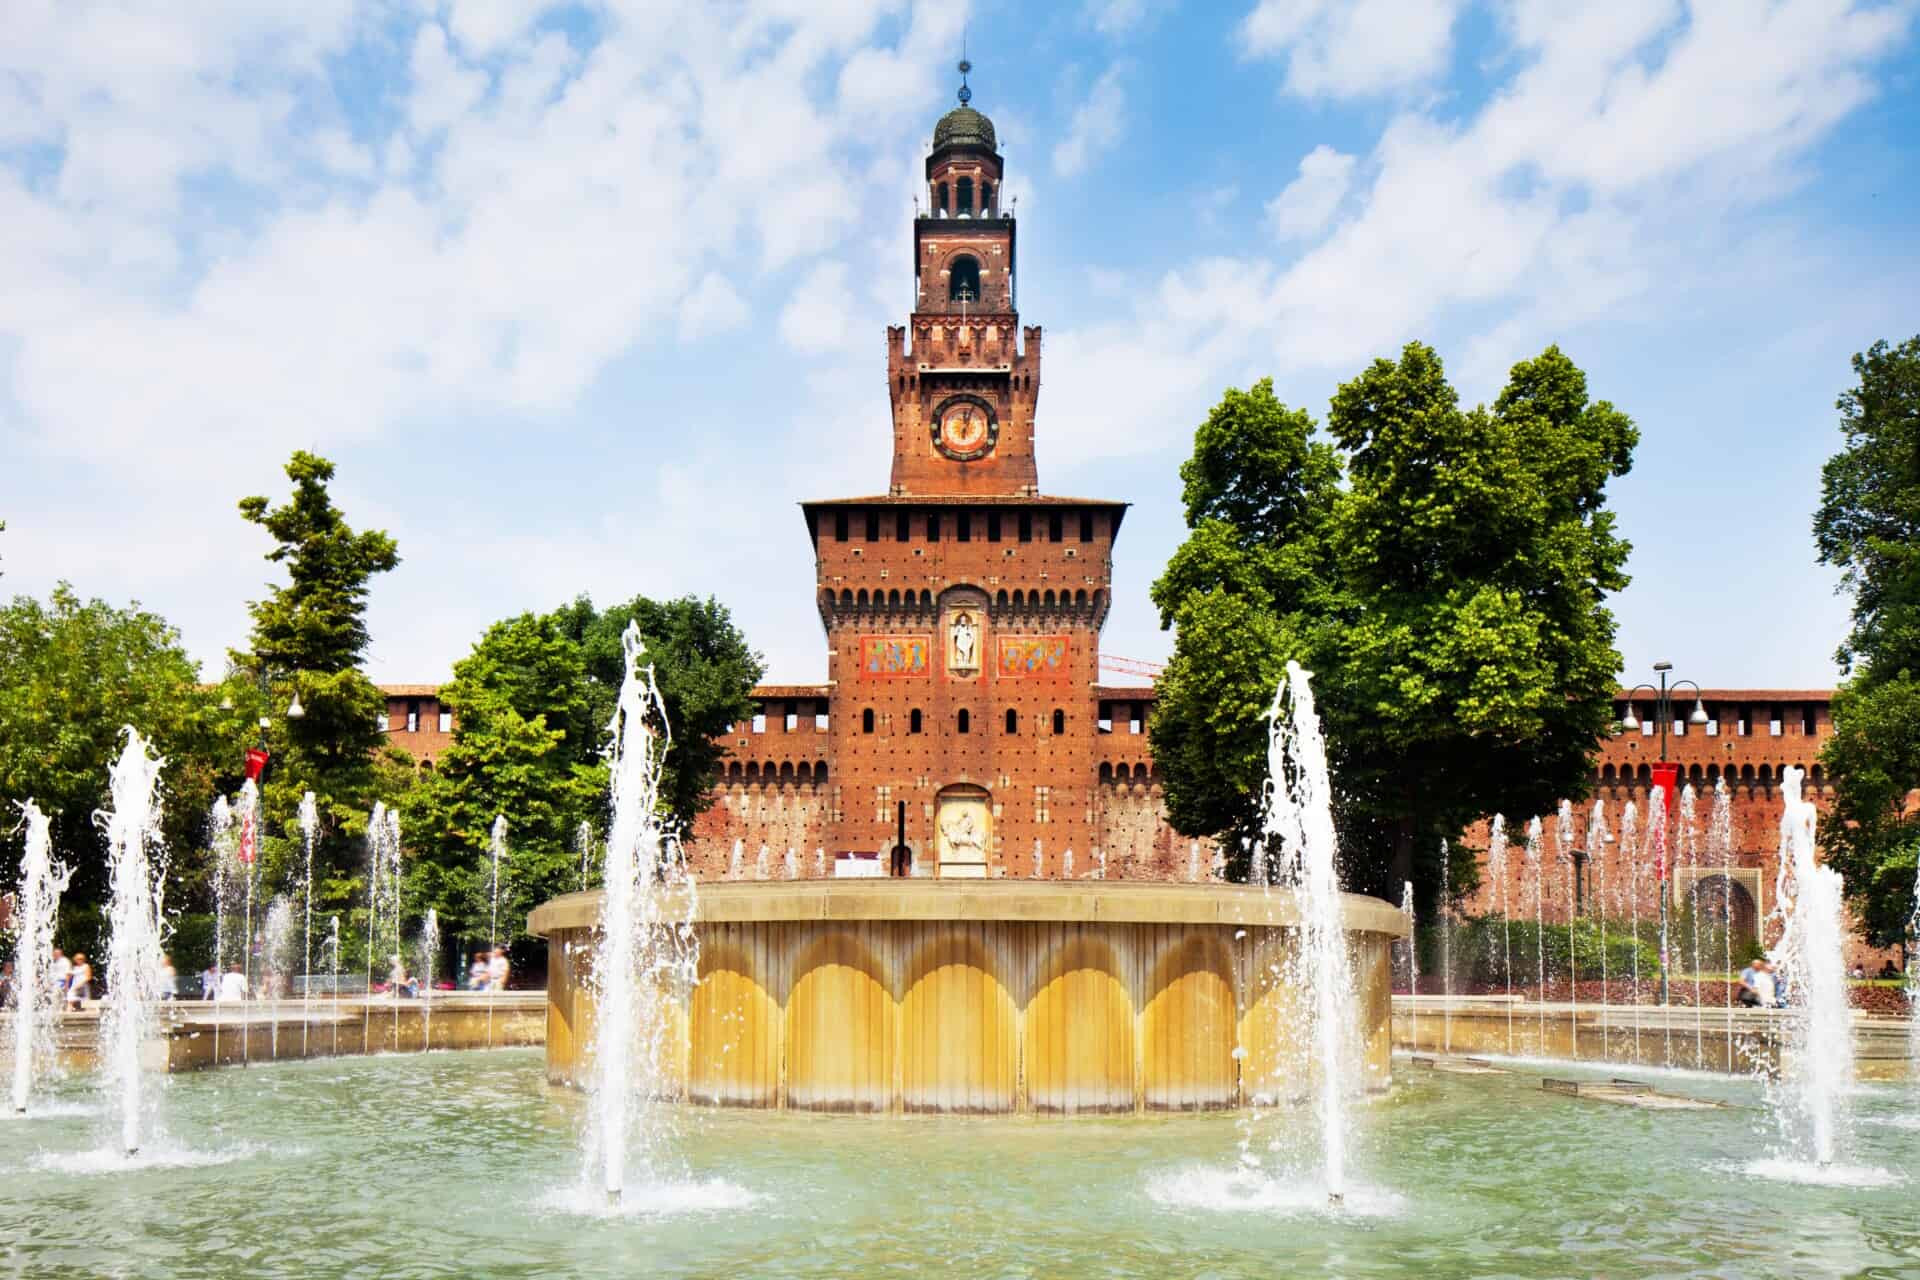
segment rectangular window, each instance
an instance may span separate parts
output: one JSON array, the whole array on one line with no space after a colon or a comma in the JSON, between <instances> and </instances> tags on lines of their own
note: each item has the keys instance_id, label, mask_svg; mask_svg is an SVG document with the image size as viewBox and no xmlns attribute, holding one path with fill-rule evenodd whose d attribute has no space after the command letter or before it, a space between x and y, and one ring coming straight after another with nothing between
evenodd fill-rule
<instances>
[{"instance_id":1,"label":"rectangular window","mask_svg":"<svg viewBox=\"0 0 1920 1280\"><path fill-rule=\"evenodd\" d=\"M890 786L879 786L876 792L876 822L885 823L890 820L892 807Z\"/></svg>"},{"instance_id":2,"label":"rectangular window","mask_svg":"<svg viewBox=\"0 0 1920 1280\"><path fill-rule=\"evenodd\" d=\"M910 517L908 512L903 509L896 512L895 531L895 540L901 542L907 542L910 538Z\"/></svg>"},{"instance_id":3,"label":"rectangular window","mask_svg":"<svg viewBox=\"0 0 1920 1280\"><path fill-rule=\"evenodd\" d=\"M962 512L956 513L956 540L960 542L969 542L971 538L971 512Z\"/></svg>"},{"instance_id":4,"label":"rectangular window","mask_svg":"<svg viewBox=\"0 0 1920 1280\"><path fill-rule=\"evenodd\" d=\"M1686 735L1687 727L1685 717L1677 715L1673 722L1673 736L1678 737Z\"/></svg>"},{"instance_id":5,"label":"rectangular window","mask_svg":"<svg viewBox=\"0 0 1920 1280\"><path fill-rule=\"evenodd\" d=\"M1092 511L1083 511L1080 516L1079 540L1083 543L1094 541L1094 517Z\"/></svg>"},{"instance_id":6,"label":"rectangular window","mask_svg":"<svg viewBox=\"0 0 1920 1280\"><path fill-rule=\"evenodd\" d=\"M797 731L798 719L798 715L796 711L789 709L784 718L784 727L785 731L791 733Z\"/></svg>"},{"instance_id":7,"label":"rectangular window","mask_svg":"<svg viewBox=\"0 0 1920 1280\"><path fill-rule=\"evenodd\" d=\"M1129 734L1137 735L1143 732L1144 724L1144 714L1141 704L1130 704L1129 721Z\"/></svg>"},{"instance_id":8,"label":"rectangular window","mask_svg":"<svg viewBox=\"0 0 1920 1280\"><path fill-rule=\"evenodd\" d=\"M1019 541L1028 542L1032 541L1033 529L1032 513L1023 511L1019 517Z\"/></svg>"},{"instance_id":9,"label":"rectangular window","mask_svg":"<svg viewBox=\"0 0 1920 1280\"><path fill-rule=\"evenodd\" d=\"M419 715L417 711L409 710L406 721L406 731L409 733L417 733L419 726Z\"/></svg>"},{"instance_id":10,"label":"rectangular window","mask_svg":"<svg viewBox=\"0 0 1920 1280\"><path fill-rule=\"evenodd\" d=\"M1057 543L1063 541L1064 533L1064 513L1056 511L1049 514L1049 541Z\"/></svg>"},{"instance_id":11,"label":"rectangular window","mask_svg":"<svg viewBox=\"0 0 1920 1280\"><path fill-rule=\"evenodd\" d=\"M987 533L989 542L999 542L1001 538L1001 520L1000 513L996 511L988 513L988 526Z\"/></svg>"},{"instance_id":12,"label":"rectangular window","mask_svg":"<svg viewBox=\"0 0 1920 1280\"><path fill-rule=\"evenodd\" d=\"M442 709L438 714L438 731L443 734L451 733L453 728L453 717L451 711Z\"/></svg>"},{"instance_id":13,"label":"rectangular window","mask_svg":"<svg viewBox=\"0 0 1920 1280\"><path fill-rule=\"evenodd\" d=\"M1807 736L1814 736L1817 731L1816 706L1811 703L1802 704L1802 733Z\"/></svg>"},{"instance_id":14,"label":"rectangular window","mask_svg":"<svg viewBox=\"0 0 1920 1280\"><path fill-rule=\"evenodd\" d=\"M1736 736L1744 737L1751 735L1751 708L1742 704L1738 710L1736 725Z\"/></svg>"},{"instance_id":15,"label":"rectangular window","mask_svg":"<svg viewBox=\"0 0 1920 1280\"><path fill-rule=\"evenodd\" d=\"M941 518L939 512L929 512L926 517L926 540L930 542L939 542L941 534Z\"/></svg>"},{"instance_id":16,"label":"rectangular window","mask_svg":"<svg viewBox=\"0 0 1920 1280\"><path fill-rule=\"evenodd\" d=\"M842 509L834 513L834 531L835 540L842 542L847 541L849 536L849 520L848 513Z\"/></svg>"},{"instance_id":17,"label":"rectangular window","mask_svg":"<svg viewBox=\"0 0 1920 1280\"><path fill-rule=\"evenodd\" d=\"M1657 730L1657 720L1651 717L1641 721L1641 735L1644 737L1650 737L1654 736Z\"/></svg>"},{"instance_id":18,"label":"rectangular window","mask_svg":"<svg viewBox=\"0 0 1920 1280\"><path fill-rule=\"evenodd\" d=\"M1783 735L1783 709L1776 704L1770 707L1769 735L1773 737L1779 737Z\"/></svg>"},{"instance_id":19,"label":"rectangular window","mask_svg":"<svg viewBox=\"0 0 1920 1280\"><path fill-rule=\"evenodd\" d=\"M1047 823L1050 819L1050 787L1042 785L1034 787L1035 803L1035 821L1041 823Z\"/></svg>"},{"instance_id":20,"label":"rectangular window","mask_svg":"<svg viewBox=\"0 0 1920 1280\"><path fill-rule=\"evenodd\" d=\"M866 529L866 542L878 542L880 534L881 512L871 509L867 512Z\"/></svg>"},{"instance_id":21,"label":"rectangular window","mask_svg":"<svg viewBox=\"0 0 1920 1280\"><path fill-rule=\"evenodd\" d=\"M1113 721L1112 704L1102 701L1098 706L1097 713L1097 733L1111 733L1113 729Z\"/></svg>"},{"instance_id":22,"label":"rectangular window","mask_svg":"<svg viewBox=\"0 0 1920 1280\"><path fill-rule=\"evenodd\" d=\"M766 716L763 712L754 714L751 729L752 733L759 734L764 734L766 731L767 720Z\"/></svg>"}]
</instances>

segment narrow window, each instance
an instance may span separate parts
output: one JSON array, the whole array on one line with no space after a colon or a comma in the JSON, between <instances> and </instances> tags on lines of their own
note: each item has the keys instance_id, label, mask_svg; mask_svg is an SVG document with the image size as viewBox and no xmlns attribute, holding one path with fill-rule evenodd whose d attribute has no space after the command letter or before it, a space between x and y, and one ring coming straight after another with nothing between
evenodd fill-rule
<instances>
[{"instance_id":1,"label":"narrow window","mask_svg":"<svg viewBox=\"0 0 1920 1280\"><path fill-rule=\"evenodd\" d=\"M957 731L962 734L970 733L970 719L969 710L961 709L957 716Z\"/></svg>"},{"instance_id":2,"label":"narrow window","mask_svg":"<svg viewBox=\"0 0 1920 1280\"><path fill-rule=\"evenodd\" d=\"M956 541L967 542L971 540L971 512L961 512L956 514Z\"/></svg>"},{"instance_id":3,"label":"narrow window","mask_svg":"<svg viewBox=\"0 0 1920 1280\"><path fill-rule=\"evenodd\" d=\"M983 180L980 185L980 209L982 213L990 212L993 207L994 188L990 181Z\"/></svg>"},{"instance_id":4,"label":"narrow window","mask_svg":"<svg viewBox=\"0 0 1920 1280\"><path fill-rule=\"evenodd\" d=\"M944 181L935 186L935 208L939 213L944 215L948 210L948 186Z\"/></svg>"},{"instance_id":5,"label":"narrow window","mask_svg":"<svg viewBox=\"0 0 1920 1280\"><path fill-rule=\"evenodd\" d=\"M835 512L835 540L843 542L847 541L849 537L849 520L847 511L841 510Z\"/></svg>"},{"instance_id":6,"label":"narrow window","mask_svg":"<svg viewBox=\"0 0 1920 1280\"><path fill-rule=\"evenodd\" d=\"M980 298L980 267L976 258L964 254L955 258L951 264L949 278L949 301L977 302Z\"/></svg>"},{"instance_id":7,"label":"narrow window","mask_svg":"<svg viewBox=\"0 0 1920 1280\"><path fill-rule=\"evenodd\" d=\"M1677 713L1674 718L1673 727L1673 735L1676 737L1685 736L1687 731L1685 716Z\"/></svg>"},{"instance_id":8,"label":"narrow window","mask_svg":"<svg viewBox=\"0 0 1920 1280\"><path fill-rule=\"evenodd\" d=\"M751 732L755 734L764 734L766 731L766 717L763 711L754 715L752 719Z\"/></svg>"},{"instance_id":9,"label":"narrow window","mask_svg":"<svg viewBox=\"0 0 1920 1280\"><path fill-rule=\"evenodd\" d=\"M1052 731L1054 735L1059 736L1065 734L1065 713L1063 709L1055 709L1052 714Z\"/></svg>"},{"instance_id":10,"label":"narrow window","mask_svg":"<svg viewBox=\"0 0 1920 1280\"><path fill-rule=\"evenodd\" d=\"M1057 543L1063 541L1064 531L1063 526L1064 514L1056 511L1049 514L1049 541Z\"/></svg>"},{"instance_id":11,"label":"narrow window","mask_svg":"<svg viewBox=\"0 0 1920 1280\"><path fill-rule=\"evenodd\" d=\"M923 730L923 712L918 708L911 710L909 730L910 734L920 734Z\"/></svg>"},{"instance_id":12,"label":"narrow window","mask_svg":"<svg viewBox=\"0 0 1920 1280\"><path fill-rule=\"evenodd\" d=\"M956 182L957 206L958 214L969 215L973 209L973 183L971 178L963 177Z\"/></svg>"},{"instance_id":13,"label":"narrow window","mask_svg":"<svg viewBox=\"0 0 1920 1280\"><path fill-rule=\"evenodd\" d=\"M409 702L406 723L408 733L417 733L419 726L419 704L417 700Z\"/></svg>"},{"instance_id":14,"label":"narrow window","mask_svg":"<svg viewBox=\"0 0 1920 1280\"><path fill-rule=\"evenodd\" d=\"M1751 708L1745 705L1739 707L1736 729L1737 736L1743 737L1751 735Z\"/></svg>"},{"instance_id":15,"label":"narrow window","mask_svg":"<svg viewBox=\"0 0 1920 1280\"><path fill-rule=\"evenodd\" d=\"M1814 736L1816 732L1816 712L1815 705L1811 703L1802 704L1802 733L1806 736Z\"/></svg>"},{"instance_id":16,"label":"narrow window","mask_svg":"<svg viewBox=\"0 0 1920 1280\"><path fill-rule=\"evenodd\" d=\"M789 733L796 732L798 723L798 713L790 705L784 717L784 730Z\"/></svg>"},{"instance_id":17,"label":"narrow window","mask_svg":"<svg viewBox=\"0 0 1920 1280\"><path fill-rule=\"evenodd\" d=\"M928 513L926 517L926 539L930 542L939 542L941 534L941 520L940 515L937 511Z\"/></svg>"},{"instance_id":18,"label":"narrow window","mask_svg":"<svg viewBox=\"0 0 1920 1280\"><path fill-rule=\"evenodd\" d=\"M1098 704L1097 717L1097 732L1102 733L1111 733L1113 729L1113 721L1112 704L1105 702Z\"/></svg>"},{"instance_id":19,"label":"narrow window","mask_svg":"<svg viewBox=\"0 0 1920 1280\"><path fill-rule=\"evenodd\" d=\"M865 708L862 713L862 734L872 734L875 730L875 714L872 708Z\"/></svg>"},{"instance_id":20,"label":"narrow window","mask_svg":"<svg viewBox=\"0 0 1920 1280\"><path fill-rule=\"evenodd\" d=\"M999 512L995 511L988 514L988 541L998 543L1001 539L1001 518Z\"/></svg>"},{"instance_id":21,"label":"narrow window","mask_svg":"<svg viewBox=\"0 0 1920 1280\"><path fill-rule=\"evenodd\" d=\"M1010 735L1018 732L1018 726L1017 710L1010 708L1005 711L1005 732Z\"/></svg>"},{"instance_id":22,"label":"narrow window","mask_svg":"<svg viewBox=\"0 0 1920 1280\"><path fill-rule=\"evenodd\" d=\"M453 717L451 711L443 709L438 714L438 729L441 734L451 733L453 728Z\"/></svg>"},{"instance_id":23,"label":"narrow window","mask_svg":"<svg viewBox=\"0 0 1920 1280\"><path fill-rule=\"evenodd\" d=\"M910 538L910 520L909 513L903 509L896 512L895 529L895 540L901 542L907 542Z\"/></svg>"},{"instance_id":24,"label":"narrow window","mask_svg":"<svg viewBox=\"0 0 1920 1280\"><path fill-rule=\"evenodd\" d=\"M867 511L866 527L866 541L875 542L879 540L880 532L881 513L876 510Z\"/></svg>"},{"instance_id":25,"label":"narrow window","mask_svg":"<svg viewBox=\"0 0 1920 1280\"><path fill-rule=\"evenodd\" d=\"M1084 543L1092 542L1094 538L1094 520L1092 511L1083 511L1080 516L1079 540Z\"/></svg>"},{"instance_id":26,"label":"narrow window","mask_svg":"<svg viewBox=\"0 0 1920 1280\"><path fill-rule=\"evenodd\" d=\"M1033 530L1032 513L1023 511L1019 516L1019 526L1018 535L1021 542L1032 542Z\"/></svg>"},{"instance_id":27,"label":"narrow window","mask_svg":"<svg viewBox=\"0 0 1920 1280\"><path fill-rule=\"evenodd\" d=\"M1780 737L1783 733L1783 717L1782 708L1776 704L1770 707L1769 735L1773 737Z\"/></svg>"}]
</instances>

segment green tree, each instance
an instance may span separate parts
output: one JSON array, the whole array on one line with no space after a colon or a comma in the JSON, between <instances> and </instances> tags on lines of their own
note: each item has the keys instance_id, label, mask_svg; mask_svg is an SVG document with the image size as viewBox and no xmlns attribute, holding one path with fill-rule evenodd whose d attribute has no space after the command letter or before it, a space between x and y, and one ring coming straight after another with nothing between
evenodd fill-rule
<instances>
[{"instance_id":1,"label":"green tree","mask_svg":"<svg viewBox=\"0 0 1920 1280\"><path fill-rule=\"evenodd\" d=\"M261 734L275 758L263 783L263 829L275 832L268 873L287 879L302 792L314 790L321 821L315 854L316 910L354 911L364 890L364 838L368 814L377 799L391 799L407 785L408 773L387 750L377 722L385 701L361 668L369 642L365 616L370 579L400 563L394 540L382 531L355 532L332 501L327 487L336 470L330 461L303 451L294 453L285 470L294 487L290 500L275 508L266 497L247 497L238 506L244 519L267 530L276 545L265 557L284 568L288 581L249 606L253 622L249 652L233 652L225 696L269 725ZM297 720L281 714L296 694L305 714Z\"/></svg>"},{"instance_id":2,"label":"green tree","mask_svg":"<svg viewBox=\"0 0 1920 1280\"><path fill-rule=\"evenodd\" d=\"M242 748L232 716L221 714L171 625L135 604L121 609L96 599L84 601L63 581L45 602L21 595L0 610L0 798L10 807L31 798L50 815L55 848L75 869L65 908L72 917L103 904L107 880L104 841L93 815L107 805L108 768L124 746L124 727L137 727L164 759L164 837L172 855L171 903L194 901L204 889L205 861L196 852L207 810L218 787L238 773ZM11 817L0 816L6 849L5 882L15 882L21 845Z\"/></svg>"},{"instance_id":3,"label":"green tree","mask_svg":"<svg viewBox=\"0 0 1920 1280\"><path fill-rule=\"evenodd\" d=\"M602 754L624 666L618 638L630 619L640 625L673 730L664 770L662 801L683 829L707 806L725 750L724 731L753 712L750 691L763 672L760 661L717 601L688 598L659 602L640 598L601 612L583 597L547 615L526 614L492 625L441 692L457 719L454 741L407 799L402 818L417 860L409 885L410 900L435 907L442 925L467 938L487 937L491 915L489 834L495 815L504 814L509 822L508 857L501 874L500 934L521 937L527 912L540 901L578 887L580 856L574 840L582 821L604 830L607 780Z\"/></svg>"},{"instance_id":4,"label":"green tree","mask_svg":"<svg viewBox=\"0 0 1920 1280\"><path fill-rule=\"evenodd\" d=\"M1589 397L1584 374L1555 347L1515 367L1495 404L1463 410L1435 352L1416 342L1338 389L1327 422L1336 452L1313 441L1311 420L1272 401L1270 386L1228 396L1200 430L1187 468L1189 536L1154 593L1177 642L1152 727L1157 761L1164 742L1170 817L1187 834L1234 834L1255 827L1265 769L1260 722L1285 659L1295 658L1312 671L1336 775L1345 875L1351 886L1386 894L1411 875L1424 913L1441 892L1440 842L1490 811L1540 812L1584 790L1597 742L1609 729L1618 657L1605 595L1624 586L1627 549L1603 504L1606 481L1627 471L1637 433L1624 413ZM1225 437L1251 429L1274 444L1234 445ZM1196 809L1175 802L1182 795L1211 797Z\"/></svg>"},{"instance_id":5,"label":"green tree","mask_svg":"<svg viewBox=\"0 0 1920 1280\"><path fill-rule=\"evenodd\" d=\"M1823 466L1822 502L1813 521L1820 562L1842 569L1841 591L1852 597L1852 628L1835 655L1848 679L1834 695L1834 734L1822 752L1834 793L1832 816L1822 832L1826 857L1844 876L1848 896L1870 940L1885 946L1902 940L1912 904L1916 846L1920 844L1920 814L1909 798L1920 782L1920 335L1895 346L1881 340L1851 361L1858 382L1837 399L1844 447Z\"/></svg>"}]
</instances>

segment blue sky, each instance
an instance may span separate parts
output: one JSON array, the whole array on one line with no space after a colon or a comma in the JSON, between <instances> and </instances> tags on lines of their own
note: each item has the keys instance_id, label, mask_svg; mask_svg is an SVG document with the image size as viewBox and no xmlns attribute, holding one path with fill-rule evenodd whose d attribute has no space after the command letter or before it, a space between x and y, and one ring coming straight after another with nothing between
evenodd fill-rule
<instances>
[{"instance_id":1,"label":"blue sky","mask_svg":"<svg viewBox=\"0 0 1920 1280\"><path fill-rule=\"evenodd\" d=\"M1705 685L1827 684L1846 609L1814 557L1808 526L1851 352L1920 330L1914 209L1920 208L1920 78L1914 1L1253 0L1189 6L1145 0L1030 5L811 0L635 7L492 0L161 4L12 1L0 55L0 520L4 590L43 593L56 581L163 612L211 667L246 634L246 605L272 577L263 536L234 513L238 496L285 490L277 467L298 447L338 462L337 498L356 522L393 531L405 563L375 586L372 671L381 680L441 679L490 620L576 595L715 593L730 605L778 680L822 679L825 667L799 499L883 491L889 459L882 330L908 307L911 203L932 123L951 103L964 30L977 106L995 119L1020 217L1022 320L1046 327L1038 440L1043 489L1134 502L1117 550L1107 652L1154 660L1169 649L1145 593L1181 535L1176 468L1220 389L1264 376L1318 416L1338 382L1414 337L1436 345L1468 400L1491 398L1510 365L1557 341L1643 430L1634 472L1613 489L1635 581L1614 603L1628 672L1664 656Z\"/></svg>"}]
</instances>

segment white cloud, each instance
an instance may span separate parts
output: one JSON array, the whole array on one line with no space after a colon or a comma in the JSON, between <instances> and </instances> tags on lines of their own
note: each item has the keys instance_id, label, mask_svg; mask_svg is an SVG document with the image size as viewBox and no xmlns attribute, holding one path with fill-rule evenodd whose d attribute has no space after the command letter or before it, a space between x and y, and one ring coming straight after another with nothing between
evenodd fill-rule
<instances>
[{"instance_id":1,"label":"white cloud","mask_svg":"<svg viewBox=\"0 0 1920 1280\"><path fill-rule=\"evenodd\" d=\"M1069 121L1065 136L1052 153L1053 170L1062 177L1078 176L1097 154L1115 144L1121 136L1126 124L1125 95L1121 85L1123 67L1117 63L1108 68L1096 81Z\"/></svg>"},{"instance_id":2,"label":"white cloud","mask_svg":"<svg viewBox=\"0 0 1920 1280\"><path fill-rule=\"evenodd\" d=\"M1275 234L1282 239L1304 239L1319 233L1332 218L1350 186L1356 159L1322 144L1302 158L1296 178L1265 206L1268 221Z\"/></svg>"},{"instance_id":3,"label":"white cloud","mask_svg":"<svg viewBox=\"0 0 1920 1280\"><path fill-rule=\"evenodd\" d=\"M725 277L717 272L709 272L683 302L679 315L679 335L682 341L690 342L733 330L746 322L748 315L746 303Z\"/></svg>"},{"instance_id":4,"label":"white cloud","mask_svg":"<svg viewBox=\"0 0 1920 1280\"><path fill-rule=\"evenodd\" d=\"M1284 87L1300 96L1354 97L1402 89L1428 82L1446 69L1453 25L1464 6L1464 0L1262 0L1241 24L1244 49L1249 56L1281 58L1285 63Z\"/></svg>"},{"instance_id":5,"label":"white cloud","mask_svg":"<svg viewBox=\"0 0 1920 1280\"><path fill-rule=\"evenodd\" d=\"M849 311L857 304L850 292L846 264L828 261L812 268L795 288L779 319L779 331L782 341L798 352L814 354L841 349L847 345L851 331Z\"/></svg>"},{"instance_id":6,"label":"white cloud","mask_svg":"<svg viewBox=\"0 0 1920 1280\"><path fill-rule=\"evenodd\" d=\"M1095 30L1106 36L1119 36L1127 34L1139 27L1163 5L1163 0L1086 0L1085 15Z\"/></svg>"}]
</instances>

